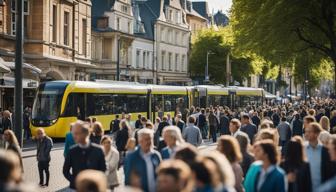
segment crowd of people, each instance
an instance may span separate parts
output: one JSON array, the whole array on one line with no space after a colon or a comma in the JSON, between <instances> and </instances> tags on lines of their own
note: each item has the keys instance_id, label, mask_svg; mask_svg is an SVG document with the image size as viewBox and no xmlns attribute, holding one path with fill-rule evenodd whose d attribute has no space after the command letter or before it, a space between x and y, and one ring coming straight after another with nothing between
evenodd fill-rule
<instances>
[{"instance_id":1,"label":"crowd of people","mask_svg":"<svg viewBox=\"0 0 336 192\"><path fill-rule=\"evenodd\" d=\"M122 114L111 121L110 134L105 134L102 124L96 119L87 118L84 122L79 120L71 124L65 139L63 175L69 181L70 191L122 191L169 192L173 191L190 192L267 192L271 191L280 192L321 192L336 191L336 100L325 99L323 100L313 100L307 103L292 103L270 106L249 106L232 110L225 106L213 106L206 108L192 107L181 112L177 110L174 114L167 113L155 118L154 122L139 114L136 121L132 121L131 114ZM0 187L0 191L20 190L25 191L29 188L20 188L22 181L23 167L20 147L12 130L6 128L3 135L5 143L3 148L0 152L0 171ZM52 139L45 134L44 129L39 128L36 135L38 168L40 177L39 187L48 187L50 175L49 171L50 157L50 152L53 146ZM122 181L119 173L123 168L124 177ZM207 150L199 150L202 143L206 144L202 148Z\"/></svg>"}]
</instances>

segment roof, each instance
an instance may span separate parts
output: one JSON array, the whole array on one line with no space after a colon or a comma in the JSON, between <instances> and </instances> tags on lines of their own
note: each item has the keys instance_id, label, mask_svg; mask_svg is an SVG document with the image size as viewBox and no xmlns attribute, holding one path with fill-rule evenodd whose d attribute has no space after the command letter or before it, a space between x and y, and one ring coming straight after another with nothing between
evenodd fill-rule
<instances>
[{"instance_id":1,"label":"roof","mask_svg":"<svg viewBox=\"0 0 336 192\"><path fill-rule=\"evenodd\" d=\"M191 1L189 0L187 0L186 3L186 10L185 8L186 13L193 16L198 17L204 20L209 20L198 13L198 12L193 9L193 6Z\"/></svg>"},{"instance_id":2,"label":"roof","mask_svg":"<svg viewBox=\"0 0 336 192\"><path fill-rule=\"evenodd\" d=\"M164 5L167 5L177 9L183 9L179 0L164 0Z\"/></svg>"},{"instance_id":3,"label":"roof","mask_svg":"<svg viewBox=\"0 0 336 192\"><path fill-rule=\"evenodd\" d=\"M159 18L160 14L160 1L156 0L148 0L147 2L139 4L139 9L141 20L142 21L144 25L145 33L141 33L135 34L138 36L153 40L154 40L154 25L157 19Z\"/></svg>"},{"instance_id":4,"label":"roof","mask_svg":"<svg viewBox=\"0 0 336 192\"><path fill-rule=\"evenodd\" d=\"M222 11L218 11L214 16L214 20L217 26L224 26L228 25L229 21L229 19Z\"/></svg>"},{"instance_id":5,"label":"roof","mask_svg":"<svg viewBox=\"0 0 336 192\"><path fill-rule=\"evenodd\" d=\"M116 0L91 0L92 4L91 12L92 16L92 28L96 29L97 23L98 18L102 17L106 11L109 11L113 7Z\"/></svg>"},{"instance_id":6,"label":"roof","mask_svg":"<svg viewBox=\"0 0 336 192\"><path fill-rule=\"evenodd\" d=\"M195 11L203 17L205 18L209 18L210 14L208 4L206 1L202 1L198 2L192 2L192 6Z\"/></svg>"}]
</instances>

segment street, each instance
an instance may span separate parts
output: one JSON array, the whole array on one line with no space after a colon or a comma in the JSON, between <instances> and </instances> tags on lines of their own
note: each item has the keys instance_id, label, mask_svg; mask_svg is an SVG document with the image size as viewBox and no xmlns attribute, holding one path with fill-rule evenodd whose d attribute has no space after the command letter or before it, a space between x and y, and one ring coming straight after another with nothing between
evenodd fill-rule
<instances>
[{"instance_id":1,"label":"street","mask_svg":"<svg viewBox=\"0 0 336 192\"><path fill-rule=\"evenodd\" d=\"M63 153L64 144L61 140L57 142L55 142L53 148L51 152L50 173L50 178L49 187L45 188L37 188L42 192L67 191L68 185L68 181L64 177L62 173L62 168L64 160ZM39 180L37 164L36 157L36 145L32 142L28 142L23 148L23 154L22 152L23 157L24 175L24 179L26 182L38 185ZM216 145L211 142L205 141L199 148L200 152L204 152L215 149ZM119 171L119 177L122 184L123 182L123 172L122 167Z\"/></svg>"}]
</instances>

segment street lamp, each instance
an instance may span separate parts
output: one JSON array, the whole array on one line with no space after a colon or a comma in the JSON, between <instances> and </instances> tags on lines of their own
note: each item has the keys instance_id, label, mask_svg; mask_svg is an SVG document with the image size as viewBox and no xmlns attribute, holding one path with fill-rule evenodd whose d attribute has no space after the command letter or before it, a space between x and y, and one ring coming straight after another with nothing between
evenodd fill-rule
<instances>
[{"instance_id":1,"label":"street lamp","mask_svg":"<svg viewBox=\"0 0 336 192\"><path fill-rule=\"evenodd\" d=\"M288 73L289 81L290 79L289 86L289 90L290 100L292 103L292 77L291 73Z\"/></svg>"},{"instance_id":2,"label":"street lamp","mask_svg":"<svg viewBox=\"0 0 336 192\"><path fill-rule=\"evenodd\" d=\"M209 51L207 51L206 65L205 72L205 78L204 82L207 83L209 83L209 73L208 69L209 65L208 67L209 59L209 55L211 54L215 54L213 52Z\"/></svg>"}]
</instances>

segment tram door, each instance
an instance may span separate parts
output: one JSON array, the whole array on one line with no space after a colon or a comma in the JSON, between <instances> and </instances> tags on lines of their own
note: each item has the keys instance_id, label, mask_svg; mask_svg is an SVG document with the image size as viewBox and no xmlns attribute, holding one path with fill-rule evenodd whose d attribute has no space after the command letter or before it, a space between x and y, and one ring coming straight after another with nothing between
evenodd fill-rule
<instances>
[{"instance_id":1,"label":"tram door","mask_svg":"<svg viewBox=\"0 0 336 192\"><path fill-rule=\"evenodd\" d=\"M207 106L207 90L204 88L202 88L198 90L199 94L198 92L199 98L199 104L201 108L206 108Z\"/></svg>"},{"instance_id":2,"label":"tram door","mask_svg":"<svg viewBox=\"0 0 336 192\"><path fill-rule=\"evenodd\" d=\"M231 90L229 92L229 106L231 109L235 109L236 105L235 106L236 98L236 92Z\"/></svg>"}]
</instances>

